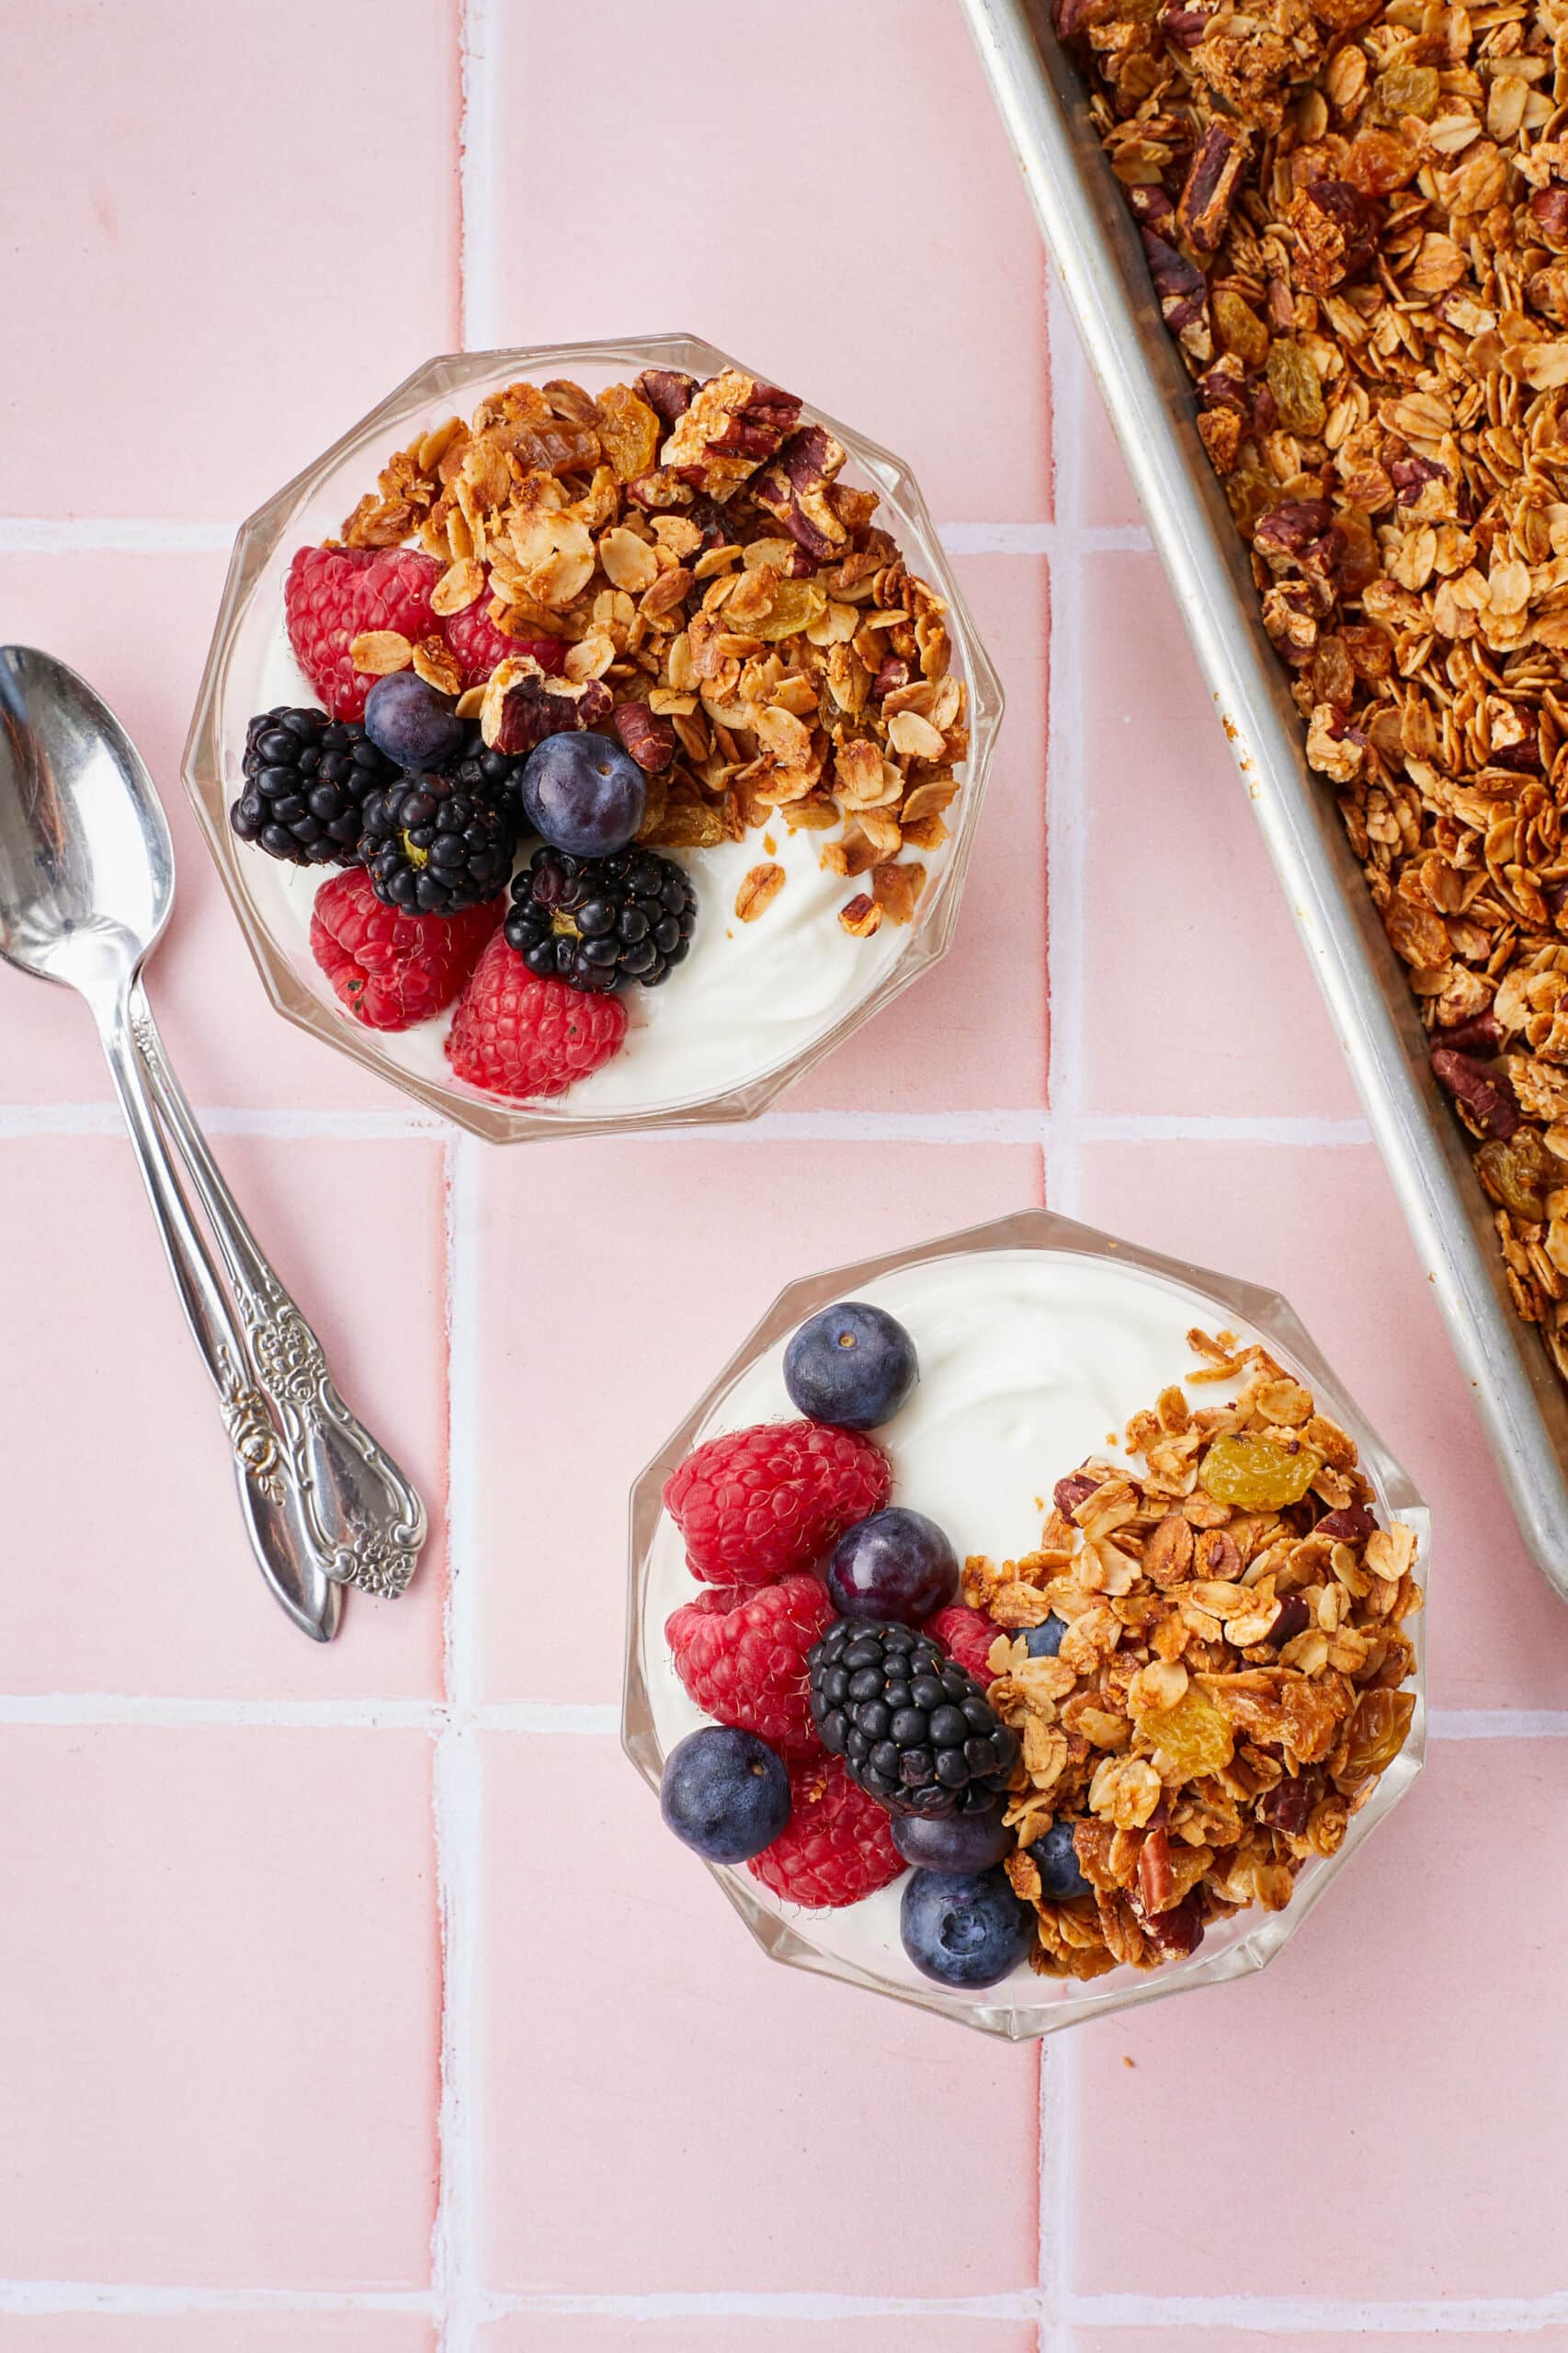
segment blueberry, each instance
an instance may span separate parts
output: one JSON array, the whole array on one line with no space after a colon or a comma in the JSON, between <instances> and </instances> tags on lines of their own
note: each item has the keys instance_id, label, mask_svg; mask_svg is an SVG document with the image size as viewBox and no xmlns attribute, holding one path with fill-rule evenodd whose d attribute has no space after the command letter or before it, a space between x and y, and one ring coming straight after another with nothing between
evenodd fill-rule
<instances>
[{"instance_id":1,"label":"blueberry","mask_svg":"<svg viewBox=\"0 0 1568 2353\"><path fill-rule=\"evenodd\" d=\"M1052 1901L1062 1901L1091 1893L1090 1884L1081 1871L1074 1842L1074 1823L1062 1819L1026 1849L1040 1871L1042 1893Z\"/></svg>"},{"instance_id":2,"label":"blueberry","mask_svg":"<svg viewBox=\"0 0 1568 2353\"><path fill-rule=\"evenodd\" d=\"M892 1825L894 1845L906 1860L915 1865L951 1872L980 1871L1001 1861L1015 1847L1015 1832L1004 1826L999 1805L976 1813L927 1817L917 1815L894 1816Z\"/></svg>"},{"instance_id":3,"label":"blueberry","mask_svg":"<svg viewBox=\"0 0 1568 2353\"><path fill-rule=\"evenodd\" d=\"M646 788L642 771L620 746L595 732L577 732L547 736L528 756L521 779L522 807L528 824L551 847L582 858L607 856L625 848L634 838L646 813Z\"/></svg>"},{"instance_id":4,"label":"blueberry","mask_svg":"<svg viewBox=\"0 0 1568 2353\"><path fill-rule=\"evenodd\" d=\"M981 1988L997 1984L1025 1958L1035 1932L1033 1911L1017 1897L1001 1869L960 1872L924 1869L915 1870L906 1881L901 1904L901 1937L905 1953L920 1972L940 1984L960 1988Z\"/></svg>"},{"instance_id":5,"label":"blueberry","mask_svg":"<svg viewBox=\"0 0 1568 2353\"><path fill-rule=\"evenodd\" d=\"M1041 1624L1026 1630L1024 1639L1027 1653L1031 1657L1054 1657L1058 1655L1062 1642L1067 1631L1067 1622L1052 1612Z\"/></svg>"},{"instance_id":6,"label":"blueberry","mask_svg":"<svg viewBox=\"0 0 1568 2353\"><path fill-rule=\"evenodd\" d=\"M841 1616L854 1620L918 1623L953 1598L959 1581L959 1563L948 1536L933 1520L915 1510L894 1506L874 1514L851 1528L840 1540L833 1555L827 1581L830 1597ZM917 1707L939 1702L912 1694Z\"/></svg>"},{"instance_id":7,"label":"blueberry","mask_svg":"<svg viewBox=\"0 0 1568 2353\"><path fill-rule=\"evenodd\" d=\"M410 669L378 678L369 688L365 706L364 731L370 744L399 767L411 771L441 770L462 746L466 732L450 701Z\"/></svg>"},{"instance_id":8,"label":"blueberry","mask_svg":"<svg viewBox=\"0 0 1568 2353\"><path fill-rule=\"evenodd\" d=\"M665 1760L661 1789L661 1811L666 1825L693 1850L711 1862L736 1863L756 1856L780 1835L790 1817L791 1802L788 1771L779 1756L755 1734L733 1727L714 1725L702 1728L679 1742Z\"/></svg>"},{"instance_id":9,"label":"blueberry","mask_svg":"<svg viewBox=\"0 0 1568 2353\"><path fill-rule=\"evenodd\" d=\"M793 1335L785 1355L784 1380L791 1402L806 1418L858 1430L873 1428L891 1419L908 1399L919 1376L915 1346L906 1329L881 1308L854 1301L834 1304L809 1319Z\"/></svg>"}]
</instances>

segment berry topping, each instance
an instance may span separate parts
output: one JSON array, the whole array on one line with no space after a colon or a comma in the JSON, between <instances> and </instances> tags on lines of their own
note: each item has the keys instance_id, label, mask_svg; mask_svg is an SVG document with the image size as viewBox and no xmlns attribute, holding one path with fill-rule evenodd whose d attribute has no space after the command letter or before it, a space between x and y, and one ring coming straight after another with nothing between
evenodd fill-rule
<instances>
[{"instance_id":1,"label":"berry topping","mask_svg":"<svg viewBox=\"0 0 1568 2353\"><path fill-rule=\"evenodd\" d=\"M610 855L631 844L642 822L646 807L646 786L642 770L619 745L594 732L550 734L533 749L522 779L522 801L527 823L548 843L576 857L591 858Z\"/></svg>"},{"instance_id":2,"label":"berry topping","mask_svg":"<svg viewBox=\"0 0 1568 2353\"><path fill-rule=\"evenodd\" d=\"M903 1888L900 1916L901 1938L906 1956L924 1975L949 1987L974 1989L994 1985L1025 1959L1034 1937L1033 1911L1018 1897L1000 1868L975 1872L917 1870Z\"/></svg>"},{"instance_id":3,"label":"berry topping","mask_svg":"<svg viewBox=\"0 0 1568 2353\"><path fill-rule=\"evenodd\" d=\"M383 551L354 548L303 547L294 553L284 585L285 617L290 642L299 664L330 713L337 719L360 719L372 676L355 669L348 651L355 639L367 632L395 631L413 643L436 629L430 597L442 567L432 558L403 547Z\"/></svg>"},{"instance_id":4,"label":"berry topping","mask_svg":"<svg viewBox=\"0 0 1568 2353\"><path fill-rule=\"evenodd\" d=\"M1002 1631L985 1612L957 1603L937 1610L921 1622L921 1631L940 1643L946 1651L971 1674L983 1689L993 1680L989 1661L990 1651Z\"/></svg>"},{"instance_id":5,"label":"berry topping","mask_svg":"<svg viewBox=\"0 0 1568 2353\"><path fill-rule=\"evenodd\" d=\"M558 982L535 978L499 932L491 938L457 1007L445 1050L457 1077L480 1088L513 1098L556 1096L606 1064L620 1048L626 1030L626 1013L619 997L587 997Z\"/></svg>"},{"instance_id":6,"label":"berry topping","mask_svg":"<svg viewBox=\"0 0 1568 2353\"><path fill-rule=\"evenodd\" d=\"M444 768L463 748L467 730L456 714L452 701L409 669L375 679L365 699L364 731L370 743L398 768L413 771Z\"/></svg>"},{"instance_id":7,"label":"berry topping","mask_svg":"<svg viewBox=\"0 0 1568 2353\"><path fill-rule=\"evenodd\" d=\"M607 992L636 981L648 987L659 985L688 952L697 910L696 894L684 870L671 860L635 847L605 858L580 859L546 845L534 853L529 868L513 881L514 906L506 920L506 937L533 972L556 977L579 990Z\"/></svg>"},{"instance_id":8,"label":"berry topping","mask_svg":"<svg viewBox=\"0 0 1568 2353\"><path fill-rule=\"evenodd\" d=\"M899 1851L908 1862L923 1868L954 1871L981 1871L1001 1861L1016 1846L1016 1833L1004 1825L1000 1805L979 1813L943 1816L899 1815L892 1817L892 1835Z\"/></svg>"},{"instance_id":9,"label":"berry topping","mask_svg":"<svg viewBox=\"0 0 1568 2353\"><path fill-rule=\"evenodd\" d=\"M747 1866L757 1880L784 1900L812 1909L842 1907L858 1902L896 1880L906 1867L892 1842L889 1815L857 1788L837 1759L820 1757L790 1768L792 1811L787 1829Z\"/></svg>"},{"instance_id":10,"label":"berry topping","mask_svg":"<svg viewBox=\"0 0 1568 2353\"><path fill-rule=\"evenodd\" d=\"M449 917L410 915L386 906L376 895L362 868L330 878L316 894L311 923L311 950L342 1002L363 1025L381 1030L403 1030L439 1013L459 995L501 918L501 904L495 900Z\"/></svg>"},{"instance_id":11,"label":"berry topping","mask_svg":"<svg viewBox=\"0 0 1568 2353\"><path fill-rule=\"evenodd\" d=\"M709 1583L728 1586L763 1585L816 1562L843 1531L884 1503L892 1481L889 1462L873 1442L857 1434L803 1422L756 1426L705 1441L672 1473L664 1489L664 1504L682 1531L692 1573ZM619 1008L619 1000L573 999L584 1006Z\"/></svg>"},{"instance_id":12,"label":"berry topping","mask_svg":"<svg viewBox=\"0 0 1568 2353\"><path fill-rule=\"evenodd\" d=\"M733 1865L758 1855L778 1838L790 1820L791 1798L789 1772L775 1752L748 1731L716 1724L699 1729L679 1742L665 1760L661 1787L661 1811L666 1825L687 1845L709 1861Z\"/></svg>"},{"instance_id":13,"label":"berry topping","mask_svg":"<svg viewBox=\"0 0 1568 2353\"><path fill-rule=\"evenodd\" d=\"M500 660L530 655L547 674L560 675L567 649L564 641L550 638L513 639L498 629L489 615L490 596L488 590L462 610L447 615L438 625L460 666L464 688L484 682Z\"/></svg>"},{"instance_id":14,"label":"berry topping","mask_svg":"<svg viewBox=\"0 0 1568 2353\"><path fill-rule=\"evenodd\" d=\"M378 895L388 904L415 913L453 914L494 898L509 881L515 847L514 819L486 796L460 789L450 775L429 773L401 779L371 794L365 802L361 855Z\"/></svg>"},{"instance_id":15,"label":"berry topping","mask_svg":"<svg viewBox=\"0 0 1568 2353\"><path fill-rule=\"evenodd\" d=\"M1025 1630L1023 1638L1027 1654L1031 1658L1058 1656L1063 1638L1068 1630L1066 1621L1052 1611L1041 1623Z\"/></svg>"},{"instance_id":16,"label":"berry topping","mask_svg":"<svg viewBox=\"0 0 1568 2353\"><path fill-rule=\"evenodd\" d=\"M844 1756L853 1779L892 1811L935 1815L989 1811L1005 1793L1018 1754L1017 1735L995 1715L975 1679L928 1639L903 1623L864 1624L842 1619L813 1646L808 1660L812 1714L827 1752Z\"/></svg>"},{"instance_id":17,"label":"berry topping","mask_svg":"<svg viewBox=\"0 0 1568 2353\"><path fill-rule=\"evenodd\" d=\"M364 800L391 778L392 768L355 723L330 721L319 709L279 707L250 720L243 762L244 788L229 813L235 836L288 863L349 865L357 862Z\"/></svg>"},{"instance_id":18,"label":"berry topping","mask_svg":"<svg viewBox=\"0 0 1568 2353\"><path fill-rule=\"evenodd\" d=\"M828 1576L828 1591L845 1619L875 1621L897 1620L915 1625L951 1601L959 1584L959 1563L946 1533L925 1514L895 1506L863 1520L847 1531L835 1548Z\"/></svg>"},{"instance_id":19,"label":"berry topping","mask_svg":"<svg viewBox=\"0 0 1568 2353\"><path fill-rule=\"evenodd\" d=\"M801 1571L737 1599L732 1592L707 1591L672 1614L665 1630L678 1677L694 1703L720 1722L751 1730L788 1758L821 1755L821 1745L811 1713L806 1666L808 1650L834 1619L833 1607L817 1578Z\"/></svg>"},{"instance_id":20,"label":"berry topping","mask_svg":"<svg viewBox=\"0 0 1568 2353\"><path fill-rule=\"evenodd\" d=\"M1026 1850L1039 1870L1042 1896L1057 1903L1089 1894L1093 1892L1080 1867L1074 1839L1074 1824L1068 1820L1059 1820L1040 1838L1032 1842Z\"/></svg>"},{"instance_id":21,"label":"berry topping","mask_svg":"<svg viewBox=\"0 0 1568 2353\"><path fill-rule=\"evenodd\" d=\"M784 1359L784 1381L792 1404L808 1418L858 1429L873 1428L890 1420L906 1402L919 1377L915 1346L905 1328L885 1311L862 1302L845 1302L827 1307L803 1324L791 1337Z\"/></svg>"}]
</instances>

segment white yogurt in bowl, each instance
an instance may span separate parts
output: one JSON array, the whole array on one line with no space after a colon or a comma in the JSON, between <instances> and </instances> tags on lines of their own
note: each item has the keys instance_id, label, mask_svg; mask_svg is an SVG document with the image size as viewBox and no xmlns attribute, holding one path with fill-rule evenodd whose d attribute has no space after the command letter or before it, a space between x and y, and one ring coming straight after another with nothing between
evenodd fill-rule
<instances>
[{"instance_id":1,"label":"white yogurt in bowl","mask_svg":"<svg viewBox=\"0 0 1568 2353\"><path fill-rule=\"evenodd\" d=\"M926 1513L944 1529L958 1554L1015 1559L1037 1550L1056 1483L1090 1457L1137 1470L1120 1441L1128 1421L1179 1384L1194 1407L1228 1404L1243 1381L1190 1381L1204 1364L1187 1340L1192 1328L1232 1335L1240 1349L1257 1345L1314 1391L1322 1408L1355 1437L1381 1523L1398 1518L1426 1529L1426 1509L1281 1302L1216 1276L1209 1291L1201 1276L1036 1211L1005 1222L993 1246L975 1234L884 1271L795 1285L764 1328L775 1336L753 1356L744 1350L708 1411L639 1483L633 1511L639 1543L625 1732L630 1755L652 1781L675 1744L708 1721L677 1678L663 1630L672 1611L704 1589L687 1569L679 1529L655 1504L658 1477L702 1440L758 1423L798 1418L782 1378L785 1350L798 1321L835 1297L868 1300L894 1314L913 1336L920 1380L903 1410L874 1435L892 1463L892 1502ZM810 1910L782 1902L743 1868L715 1871L760 1942L785 1959L1017 2038L1260 1967L1286 1940L1352 1848L1409 1784L1420 1764L1419 1715L1415 1733L1332 1859L1310 1866L1286 1912L1246 1911L1213 1923L1197 1952L1148 1972L1121 1968L1093 1981L1040 1976L1022 1964L998 1985L969 1993L932 1984L904 1956L898 1927L904 1879L844 1909ZM1035 1230L1043 1246L1007 1246ZM1257 1324L1237 1312L1238 1298L1253 1308Z\"/></svg>"}]
</instances>

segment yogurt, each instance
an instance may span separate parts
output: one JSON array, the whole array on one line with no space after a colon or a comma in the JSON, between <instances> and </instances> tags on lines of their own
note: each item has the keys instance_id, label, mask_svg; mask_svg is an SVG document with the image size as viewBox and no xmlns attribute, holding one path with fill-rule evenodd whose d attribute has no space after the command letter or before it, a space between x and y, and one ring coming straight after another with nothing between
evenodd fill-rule
<instances>
[{"instance_id":1,"label":"yogurt","mask_svg":"<svg viewBox=\"0 0 1568 2353\"><path fill-rule=\"evenodd\" d=\"M912 929L885 923L869 938L854 938L837 921L839 910L862 886L822 869L819 850L843 830L790 832L780 817L776 824L710 849L660 851L687 869L699 897L698 919L689 955L658 989L622 992L630 1024L620 1052L543 1108L590 1120L691 1108L768 1075L815 1042L877 989L911 940ZM333 870L292 868L256 852L243 861L250 895L265 922L316 990L340 1012L309 949L310 917L315 895ZM368 1032L390 1063L465 1094L444 1055L451 1012L406 1032ZM281 617L256 686L256 710L317 701L293 654ZM742 923L733 910L744 875L764 861L782 867L786 882L756 922ZM950 845L924 855L930 890ZM238 747L231 751L233 791L240 790Z\"/></svg>"},{"instance_id":2,"label":"yogurt","mask_svg":"<svg viewBox=\"0 0 1568 2353\"><path fill-rule=\"evenodd\" d=\"M956 1255L899 1268L846 1293L881 1305L905 1324L916 1346L921 1376L908 1404L875 1436L892 1461L892 1501L926 1512L945 1529L958 1553L1014 1559L1038 1548L1054 1483L1090 1455L1127 1464L1119 1436L1129 1418L1199 1365L1185 1337L1192 1326L1237 1332L1243 1346L1261 1336L1203 1294L1132 1265L1066 1252L1023 1249ZM1085 1991L1021 1969L1001 1985L971 1995L935 1988L906 1961L898 1934L902 1881L843 1910L809 1911L781 1903L743 1870L733 1874L754 1902L778 1914L815 1949L887 1984L978 2006L1049 2005ZM665 1515L655 1535L642 1597L640 1628L654 1728L662 1754L705 1721L676 1678L662 1630L673 1610L700 1589L687 1568L679 1530ZM798 1418L782 1379L787 1335L742 1373L701 1429L703 1438L760 1422ZM1187 1392L1194 1404L1227 1402L1230 1390L1207 1382Z\"/></svg>"}]
</instances>

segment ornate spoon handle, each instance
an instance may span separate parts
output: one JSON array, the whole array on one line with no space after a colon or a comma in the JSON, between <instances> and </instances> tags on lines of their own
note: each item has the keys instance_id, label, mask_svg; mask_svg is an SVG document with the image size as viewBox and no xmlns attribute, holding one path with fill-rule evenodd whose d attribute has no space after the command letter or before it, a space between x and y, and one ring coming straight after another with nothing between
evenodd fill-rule
<instances>
[{"instance_id":1,"label":"ornate spoon handle","mask_svg":"<svg viewBox=\"0 0 1568 2353\"><path fill-rule=\"evenodd\" d=\"M344 1404L330 1373L321 1344L259 1248L221 1173L167 1063L144 992L138 981L130 1004L131 1027L159 1117L169 1131L218 1245L243 1328L256 1384L272 1409L297 1485L304 1524L321 1566L329 1578L381 1596L397 1597L407 1587L428 1529L424 1505L405 1475Z\"/></svg>"}]
</instances>

